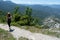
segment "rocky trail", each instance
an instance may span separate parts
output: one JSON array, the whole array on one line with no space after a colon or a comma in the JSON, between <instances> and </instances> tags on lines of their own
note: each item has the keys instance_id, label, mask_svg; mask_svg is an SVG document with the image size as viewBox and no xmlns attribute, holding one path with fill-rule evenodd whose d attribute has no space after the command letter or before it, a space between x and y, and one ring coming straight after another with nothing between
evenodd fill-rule
<instances>
[{"instance_id":1,"label":"rocky trail","mask_svg":"<svg viewBox=\"0 0 60 40\"><path fill-rule=\"evenodd\" d=\"M28 38L30 40L60 40L60 38L58 38L46 35L38 33L33 33L27 30L23 29L21 29L15 26L10 26L12 27L10 28L15 30L13 32L9 32L13 35L14 38L15 36L16 40L18 40L18 38L23 37ZM0 24L0 28L5 30L9 31L8 25L4 24Z\"/></svg>"}]
</instances>

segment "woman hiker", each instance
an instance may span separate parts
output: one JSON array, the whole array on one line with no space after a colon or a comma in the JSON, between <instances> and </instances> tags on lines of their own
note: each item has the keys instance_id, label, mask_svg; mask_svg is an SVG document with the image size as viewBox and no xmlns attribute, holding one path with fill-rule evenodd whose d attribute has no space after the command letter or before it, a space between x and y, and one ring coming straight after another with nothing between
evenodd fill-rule
<instances>
[{"instance_id":1,"label":"woman hiker","mask_svg":"<svg viewBox=\"0 0 60 40\"><path fill-rule=\"evenodd\" d=\"M7 22L9 27L9 31L11 31L11 26L10 28L11 20L12 17L9 11L7 14Z\"/></svg>"}]
</instances>

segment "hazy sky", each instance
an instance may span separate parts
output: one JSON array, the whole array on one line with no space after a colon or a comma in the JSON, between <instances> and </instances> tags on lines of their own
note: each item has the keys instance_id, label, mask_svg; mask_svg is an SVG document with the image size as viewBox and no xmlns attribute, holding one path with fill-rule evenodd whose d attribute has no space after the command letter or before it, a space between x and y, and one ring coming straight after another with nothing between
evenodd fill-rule
<instances>
[{"instance_id":1,"label":"hazy sky","mask_svg":"<svg viewBox=\"0 0 60 40\"><path fill-rule=\"evenodd\" d=\"M60 0L9 0L11 1L18 4L60 4Z\"/></svg>"}]
</instances>

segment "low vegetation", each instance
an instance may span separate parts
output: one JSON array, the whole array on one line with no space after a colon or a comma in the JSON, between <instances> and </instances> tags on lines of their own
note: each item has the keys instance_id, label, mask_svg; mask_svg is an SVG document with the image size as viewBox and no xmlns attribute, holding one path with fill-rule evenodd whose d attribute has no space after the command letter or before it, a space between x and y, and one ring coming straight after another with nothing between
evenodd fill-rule
<instances>
[{"instance_id":1,"label":"low vegetation","mask_svg":"<svg viewBox=\"0 0 60 40\"><path fill-rule=\"evenodd\" d=\"M19 40L30 40L28 38L20 37Z\"/></svg>"},{"instance_id":2,"label":"low vegetation","mask_svg":"<svg viewBox=\"0 0 60 40\"><path fill-rule=\"evenodd\" d=\"M15 38L8 32L2 29L0 29L0 40L15 40Z\"/></svg>"},{"instance_id":3,"label":"low vegetation","mask_svg":"<svg viewBox=\"0 0 60 40\"><path fill-rule=\"evenodd\" d=\"M40 32L47 35L54 36L60 38L60 33L58 32L54 32L51 30L50 32L49 29L45 29Z\"/></svg>"},{"instance_id":4,"label":"low vegetation","mask_svg":"<svg viewBox=\"0 0 60 40\"><path fill-rule=\"evenodd\" d=\"M60 33L58 32L54 32L51 30L40 27L32 26L20 26L20 28L28 30L34 33L41 33L47 35L53 36L59 38L60 38ZM53 28L53 30L54 30L54 29Z\"/></svg>"}]
</instances>

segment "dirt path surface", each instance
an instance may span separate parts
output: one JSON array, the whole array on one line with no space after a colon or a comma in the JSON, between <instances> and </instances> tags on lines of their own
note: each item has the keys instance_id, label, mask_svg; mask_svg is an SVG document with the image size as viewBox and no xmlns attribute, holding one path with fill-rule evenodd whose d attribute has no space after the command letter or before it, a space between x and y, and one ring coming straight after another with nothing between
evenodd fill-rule
<instances>
[{"instance_id":1,"label":"dirt path surface","mask_svg":"<svg viewBox=\"0 0 60 40\"><path fill-rule=\"evenodd\" d=\"M19 37L24 37L29 39L30 40L60 40L60 38L58 38L46 35L38 33L31 33L30 31L18 28L19 27L11 26L12 30L13 29L15 30L13 32L9 32L18 40ZM4 29L5 30L9 31L8 25L2 24L0 24L0 28Z\"/></svg>"}]
</instances>

